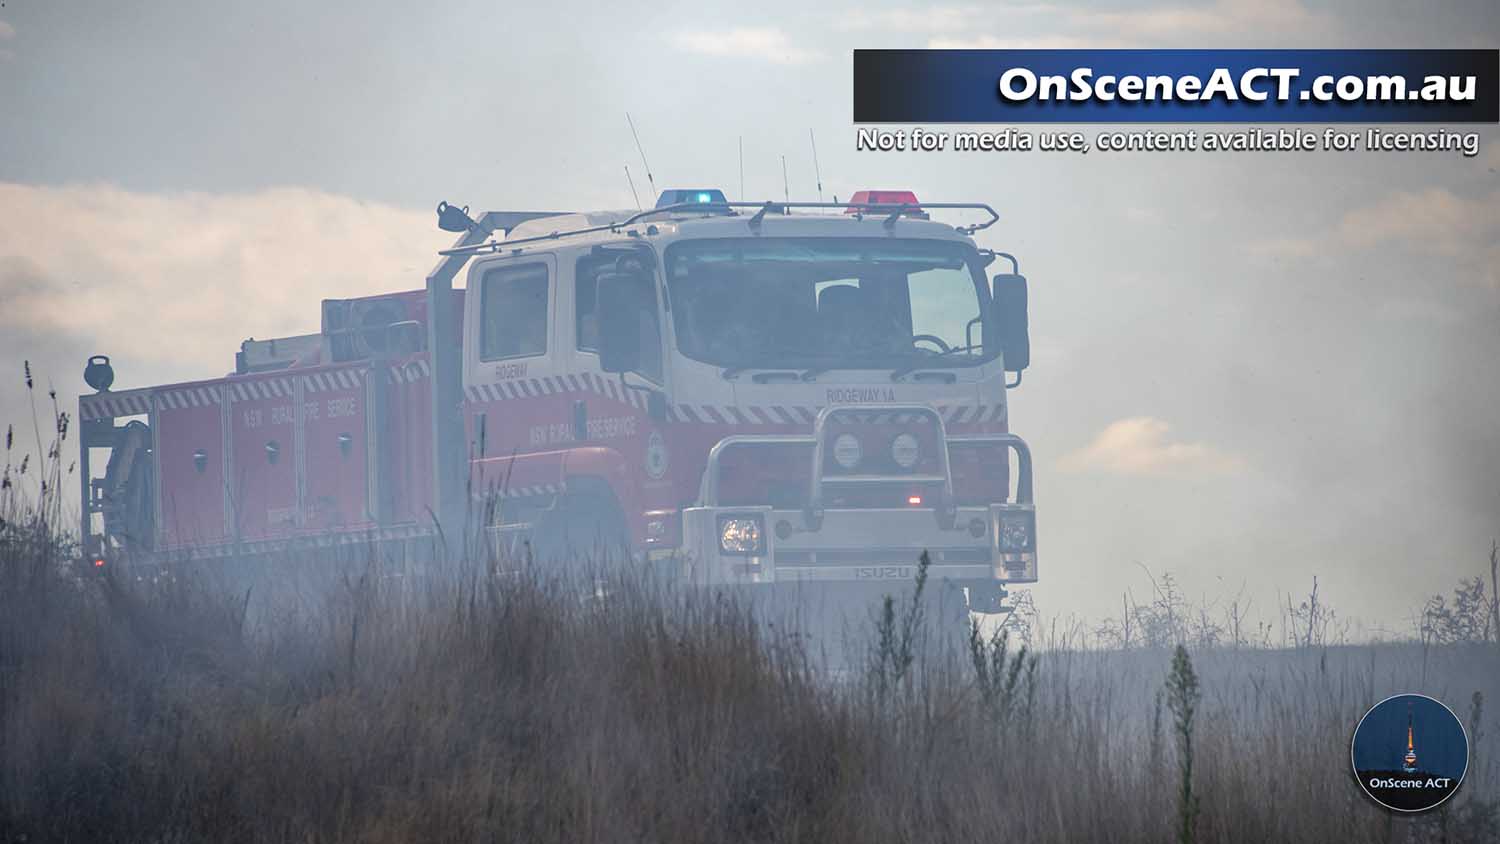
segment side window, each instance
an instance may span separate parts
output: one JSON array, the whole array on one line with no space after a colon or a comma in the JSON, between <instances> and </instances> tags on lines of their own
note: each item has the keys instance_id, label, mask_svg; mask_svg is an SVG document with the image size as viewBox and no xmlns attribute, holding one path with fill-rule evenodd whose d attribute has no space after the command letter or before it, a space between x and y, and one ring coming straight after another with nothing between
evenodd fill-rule
<instances>
[{"instance_id":1,"label":"side window","mask_svg":"<svg viewBox=\"0 0 1500 844\"><path fill-rule=\"evenodd\" d=\"M579 350L597 352L598 348L599 329L596 309L597 295L597 277L600 270L610 259L600 257L588 256L579 259L576 270L574 298L575 304L575 328L576 346Z\"/></svg>"},{"instance_id":2,"label":"side window","mask_svg":"<svg viewBox=\"0 0 1500 844\"><path fill-rule=\"evenodd\" d=\"M913 335L932 335L942 338L953 349L966 349L972 345L979 348L982 343L981 329L982 323L971 280L964 275L948 269L939 268L911 273L909 277L910 317Z\"/></svg>"},{"instance_id":3,"label":"side window","mask_svg":"<svg viewBox=\"0 0 1500 844\"><path fill-rule=\"evenodd\" d=\"M575 321L576 343L579 350L597 352L599 343L599 326L596 306L598 277L601 271L609 271L614 265L616 258L588 256L580 259L577 266L575 286ZM660 331L655 291L653 283L643 283L634 291L637 302L636 308L641 327L641 374L657 382L662 381L662 356Z\"/></svg>"},{"instance_id":4,"label":"side window","mask_svg":"<svg viewBox=\"0 0 1500 844\"><path fill-rule=\"evenodd\" d=\"M659 383L662 381L662 345L654 283L642 283L638 291L638 309L637 314L640 321L641 353L641 374Z\"/></svg>"},{"instance_id":5,"label":"side window","mask_svg":"<svg viewBox=\"0 0 1500 844\"><path fill-rule=\"evenodd\" d=\"M482 280L481 360L488 360L545 354L547 350L548 316L548 272L544 263L497 267L485 273Z\"/></svg>"}]
</instances>

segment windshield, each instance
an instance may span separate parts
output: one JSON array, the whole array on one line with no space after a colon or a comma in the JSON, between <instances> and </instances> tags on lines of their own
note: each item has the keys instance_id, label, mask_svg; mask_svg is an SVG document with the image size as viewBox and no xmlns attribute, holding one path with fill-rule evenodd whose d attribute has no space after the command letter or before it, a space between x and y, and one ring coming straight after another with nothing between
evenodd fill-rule
<instances>
[{"instance_id":1,"label":"windshield","mask_svg":"<svg viewBox=\"0 0 1500 844\"><path fill-rule=\"evenodd\" d=\"M965 244L930 240L798 238L750 238L682 241L667 249L665 267L678 346L687 357L727 367L890 368L968 365L995 357L983 349L981 316L989 294L975 249Z\"/></svg>"}]
</instances>

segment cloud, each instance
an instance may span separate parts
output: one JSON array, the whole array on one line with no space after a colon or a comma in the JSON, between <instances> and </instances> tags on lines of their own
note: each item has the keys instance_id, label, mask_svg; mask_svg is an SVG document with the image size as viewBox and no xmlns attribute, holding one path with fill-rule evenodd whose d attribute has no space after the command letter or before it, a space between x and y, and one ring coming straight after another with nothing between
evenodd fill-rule
<instances>
[{"instance_id":1,"label":"cloud","mask_svg":"<svg viewBox=\"0 0 1500 844\"><path fill-rule=\"evenodd\" d=\"M839 14L834 24L834 28L846 31L888 31L902 33L925 32L964 32L999 15L1013 16L1053 14L1058 8L1050 3L1016 3L986 8L971 6L936 6L914 9L869 10L863 7Z\"/></svg>"},{"instance_id":2,"label":"cloud","mask_svg":"<svg viewBox=\"0 0 1500 844\"><path fill-rule=\"evenodd\" d=\"M1004 49L1008 50L1031 49L1104 49L1121 48L1129 45L1125 42L1114 39L1082 36L1056 35L1000 37L982 35L967 37L937 37L929 40L928 47L932 49Z\"/></svg>"},{"instance_id":3,"label":"cloud","mask_svg":"<svg viewBox=\"0 0 1500 844\"><path fill-rule=\"evenodd\" d=\"M1461 197L1446 189L1430 188L1423 191L1394 193L1376 204L1347 212L1335 231L1338 239L1349 246L1361 248L1397 240L1419 251L1435 254L1453 255L1471 251L1476 245L1493 240L1500 232L1500 190L1478 200Z\"/></svg>"},{"instance_id":4,"label":"cloud","mask_svg":"<svg viewBox=\"0 0 1500 844\"><path fill-rule=\"evenodd\" d=\"M1122 475L1157 475L1178 473L1217 474L1237 472L1244 467L1243 460L1206 444L1169 441L1170 426L1164 421L1151 417L1142 416L1122 419L1109 424L1089 445L1065 456L1059 463L1060 468L1069 472L1099 472Z\"/></svg>"},{"instance_id":5,"label":"cloud","mask_svg":"<svg viewBox=\"0 0 1500 844\"><path fill-rule=\"evenodd\" d=\"M711 56L749 58L783 64L800 64L820 58L818 53L794 45L786 33L779 29L767 27L743 27L717 31L701 30L680 31L672 38L676 47L684 51Z\"/></svg>"},{"instance_id":6,"label":"cloud","mask_svg":"<svg viewBox=\"0 0 1500 844\"><path fill-rule=\"evenodd\" d=\"M1327 253L1375 250L1397 245L1415 254L1439 257L1453 261L1467 276L1500 290L1500 189L1476 198L1461 196L1446 188L1433 188L1392 193L1372 204L1350 210L1331 229L1309 235L1263 239L1252 246L1253 251L1266 256L1305 258Z\"/></svg>"},{"instance_id":7,"label":"cloud","mask_svg":"<svg viewBox=\"0 0 1500 844\"><path fill-rule=\"evenodd\" d=\"M75 375L87 354L104 353L116 358L122 388L172 379L215 377L233 369L233 354L243 339L316 332L320 325L319 300L419 288L437 260L436 250L451 244L451 236L438 231L430 214L307 189L289 187L237 194L131 192L107 185L33 186L0 182L0 358L16 365L24 358L67 392L82 387ZM18 418L13 373L0 373L0 419Z\"/></svg>"},{"instance_id":8,"label":"cloud","mask_svg":"<svg viewBox=\"0 0 1500 844\"><path fill-rule=\"evenodd\" d=\"M1308 10L1300 0L1219 0L1206 7L1171 6L1153 7L1129 11L1069 11L1066 16L1072 24L1082 28L1103 30L1129 37L1155 42L1207 35L1236 35L1252 31L1307 34L1313 31L1324 31L1332 24L1331 17Z\"/></svg>"},{"instance_id":9,"label":"cloud","mask_svg":"<svg viewBox=\"0 0 1500 844\"><path fill-rule=\"evenodd\" d=\"M1349 249L1377 248L1394 243L1404 245L1413 252L1452 260L1470 277L1491 288L1500 290L1500 189L1480 198L1465 198L1445 189L1430 188L1422 191L1396 193L1373 205L1351 211L1345 215L1335 232L1336 239Z\"/></svg>"},{"instance_id":10,"label":"cloud","mask_svg":"<svg viewBox=\"0 0 1500 844\"><path fill-rule=\"evenodd\" d=\"M1150 6L1124 11L1066 9L1048 3L1026 3L981 10L964 7L941 7L931 13L899 11L851 14L849 28L882 28L905 32L935 32L944 34L930 39L927 46L936 49L1096 49L1182 45L1202 47L1204 38L1240 40L1272 33L1284 39L1291 32L1300 40L1324 39L1337 28L1333 17L1309 10L1300 0L1220 0L1207 6ZM964 34L986 25L997 13L1011 17L1006 36ZM1024 14L1025 21L1014 20Z\"/></svg>"},{"instance_id":11,"label":"cloud","mask_svg":"<svg viewBox=\"0 0 1500 844\"><path fill-rule=\"evenodd\" d=\"M1256 239L1247 245L1248 250L1255 255L1271 259L1294 258L1300 259L1314 257L1326 250L1326 246L1311 238L1294 236L1275 236Z\"/></svg>"}]
</instances>

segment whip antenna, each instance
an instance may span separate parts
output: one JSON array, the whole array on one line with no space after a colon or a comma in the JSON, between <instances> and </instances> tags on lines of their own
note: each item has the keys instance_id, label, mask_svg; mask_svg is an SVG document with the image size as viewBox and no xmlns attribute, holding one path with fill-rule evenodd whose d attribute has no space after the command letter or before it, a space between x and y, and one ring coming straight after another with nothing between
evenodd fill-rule
<instances>
[{"instance_id":1,"label":"whip antenna","mask_svg":"<svg viewBox=\"0 0 1500 844\"><path fill-rule=\"evenodd\" d=\"M784 192L784 200L789 202L789 184L787 176L786 159L785 155L781 155L781 161L783 170Z\"/></svg>"},{"instance_id":2,"label":"whip antenna","mask_svg":"<svg viewBox=\"0 0 1500 844\"><path fill-rule=\"evenodd\" d=\"M629 125L636 145L643 162L651 191L655 194L654 178L647 160L632 119L627 111L627 121Z\"/></svg>"},{"instance_id":3,"label":"whip antenna","mask_svg":"<svg viewBox=\"0 0 1500 844\"><path fill-rule=\"evenodd\" d=\"M638 210L643 210L641 205L629 171L628 165L625 165L624 170L634 200Z\"/></svg>"},{"instance_id":4,"label":"whip antenna","mask_svg":"<svg viewBox=\"0 0 1500 844\"><path fill-rule=\"evenodd\" d=\"M743 136L739 136L739 199L745 202L744 174L743 161Z\"/></svg>"},{"instance_id":5,"label":"whip antenna","mask_svg":"<svg viewBox=\"0 0 1500 844\"><path fill-rule=\"evenodd\" d=\"M820 170L817 157L815 138L812 128L809 128L809 134L815 171L815 176L817 188L818 201L822 203L822 189Z\"/></svg>"}]
</instances>

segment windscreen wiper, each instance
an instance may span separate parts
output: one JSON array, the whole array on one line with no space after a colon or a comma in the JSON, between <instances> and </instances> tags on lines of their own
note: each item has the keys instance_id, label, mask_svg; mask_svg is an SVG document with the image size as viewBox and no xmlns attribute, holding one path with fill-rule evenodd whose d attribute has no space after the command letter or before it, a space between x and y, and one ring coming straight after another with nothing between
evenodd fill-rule
<instances>
[{"instance_id":1,"label":"windscreen wiper","mask_svg":"<svg viewBox=\"0 0 1500 844\"><path fill-rule=\"evenodd\" d=\"M803 380L803 374L796 370L789 369L767 368L748 366L737 366L724 369L721 373L721 377L725 380L735 380L739 375L752 370L757 370L751 379L757 383L765 383L772 379L781 378L796 380Z\"/></svg>"},{"instance_id":2,"label":"windscreen wiper","mask_svg":"<svg viewBox=\"0 0 1500 844\"><path fill-rule=\"evenodd\" d=\"M801 376L799 372L792 370L769 370L758 372L752 376L752 381L758 384L764 384L777 379L801 380Z\"/></svg>"}]
</instances>

